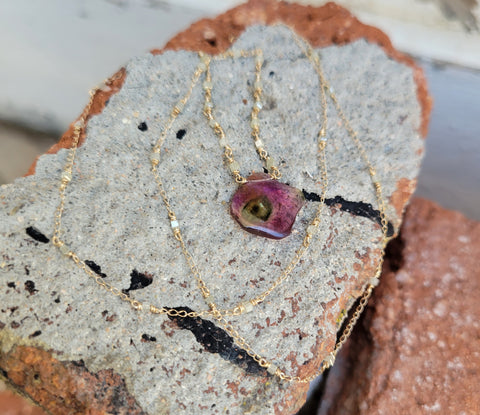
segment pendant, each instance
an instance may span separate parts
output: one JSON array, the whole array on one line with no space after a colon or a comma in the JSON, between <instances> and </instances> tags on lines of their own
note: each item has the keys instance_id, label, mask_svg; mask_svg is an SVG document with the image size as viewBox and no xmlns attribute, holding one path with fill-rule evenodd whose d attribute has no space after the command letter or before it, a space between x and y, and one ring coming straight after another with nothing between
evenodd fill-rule
<instances>
[{"instance_id":1,"label":"pendant","mask_svg":"<svg viewBox=\"0 0 480 415\"><path fill-rule=\"evenodd\" d=\"M247 182L239 187L232 198L231 207L231 214L240 225L247 231L251 233L273 239L281 239L289 235L298 213L305 203L305 199L302 191L273 179L268 174L262 173L254 173L247 178Z\"/></svg>"}]
</instances>

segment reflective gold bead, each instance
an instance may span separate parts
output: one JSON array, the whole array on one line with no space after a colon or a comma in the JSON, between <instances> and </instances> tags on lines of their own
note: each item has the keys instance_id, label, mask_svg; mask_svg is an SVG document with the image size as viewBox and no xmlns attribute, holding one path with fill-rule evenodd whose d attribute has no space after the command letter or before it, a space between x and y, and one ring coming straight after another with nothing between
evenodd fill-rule
<instances>
[{"instance_id":1,"label":"reflective gold bead","mask_svg":"<svg viewBox=\"0 0 480 415\"><path fill-rule=\"evenodd\" d=\"M71 172L67 171L63 171L61 176L62 182L67 183L71 181L72 180L72 176Z\"/></svg>"}]
</instances>

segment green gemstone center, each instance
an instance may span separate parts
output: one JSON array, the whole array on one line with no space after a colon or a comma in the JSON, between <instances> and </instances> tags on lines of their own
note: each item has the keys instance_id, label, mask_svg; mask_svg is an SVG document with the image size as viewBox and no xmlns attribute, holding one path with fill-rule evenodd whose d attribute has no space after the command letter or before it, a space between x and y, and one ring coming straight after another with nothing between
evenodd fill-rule
<instances>
[{"instance_id":1,"label":"green gemstone center","mask_svg":"<svg viewBox=\"0 0 480 415\"><path fill-rule=\"evenodd\" d=\"M271 202L264 195L259 197L251 200L246 204L242 210L242 212L246 219L266 221L270 216L273 210Z\"/></svg>"}]
</instances>

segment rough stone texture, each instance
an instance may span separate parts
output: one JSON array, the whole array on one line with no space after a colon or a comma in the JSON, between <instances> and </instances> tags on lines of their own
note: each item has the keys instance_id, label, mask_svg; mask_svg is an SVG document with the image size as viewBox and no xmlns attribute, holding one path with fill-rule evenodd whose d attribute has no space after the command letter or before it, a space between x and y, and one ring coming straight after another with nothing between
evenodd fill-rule
<instances>
[{"instance_id":1,"label":"rough stone texture","mask_svg":"<svg viewBox=\"0 0 480 415\"><path fill-rule=\"evenodd\" d=\"M380 46L388 56L411 67L417 84L417 96L422 108L422 117L420 127L421 134L425 137L427 133L432 102L428 92L423 71L414 62L411 58L394 49L387 35L377 28L363 24L345 9L332 2L328 3L321 7L303 6L293 3L280 2L275 0L251 0L246 3L214 19L204 19L194 24L187 30L177 35L166 45L165 49L182 50L200 50L213 54L227 49L236 38L249 26L257 24L266 24L271 25L282 23L292 28L314 46L323 47L332 44L342 45L360 39L365 39ZM161 50L154 50L153 53L161 53Z\"/></svg>"},{"instance_id":2,"label":"rough stone texture","mask_svg":"<svg viewBox=\"0 0 480 415\"><path fill-rule=\"evenodd\" d=\"M480 282L478 275L480 252L480 223L467 219L459 213L443 209L432 202L416 198L407 209L399 240L395 241L388 255L381 283L375 292L362 324L358 326L347 347L343 349L335 367L328 378L325 396L318 414L433 414L480 414L480 332L479 313Z\"/></svg>"},{"instance_id":3,"label":"rough stone texture","mask_svg":"<svg viewBox=\"0 0 480 415\"><path fill-rule=\"evenodd\" d=\"M65 158L71 135L69 131L52 153L39 159L33 175L1 188L0 237L1 256L0 311L0 365L6 378L46 408L59 413L111 411L111 401L124 413L293 413L303 403L308 385L286 384L265 375L259 367L247 360L209 320L179 321L137 313L102 290L52 246L25 232L32 225L50 239L60 174ZM173 106L188 86L198 58L190 52L167 52L132 59L107 91L97 94L87 129L78 150L73 182L69 186L63 226L66 240L82 259L95 261L110 283L126 290L141 272L150 285L130 292L133 297L161 306L187 306L198 311L205 307L171 233L165 211L148 168L148 154ZM332 348L340 322L371 276L379 259L380 230L371 213L361 217L358 208L377 207L368 172L330 104L328 134L329 201L341 201L324 209L320 231L309 252L288 280L254 312L231 320L256 351L292 374L312 375ZM164 142L160 170L190 249L216 301L225 308L268 287L290 260L317 205L312 201L301 212L291 236L281 241L270 241L242 232L228 214L228 203L235 187L221 161L221 151L201 112L202 92L200 85ZM388 39L370 27L363 31L366 38L374 36L384 49L363 40L321 49L325 71L348 117L355 126L384 186L388 217L397 230L404 205L413 190L423 148L420 132L428 119L428 98L418 70L388 57L402 57L388 48ZM320 113L317 78L308 61L299 51L286 27L250 27L234 44L239 48L263 47L265 53L264 78L266 106L261 114L261 133L270 153L279 161L286 181L309 192L319 192L315 143ZM241 166L248 172L262 169L249 138L248 118L251 102L252 60L216 62L212 66L217 117L225 129ZM330 32L318 31L316 44L347 43L352 37L337 37L351 26L355 28L353 40L362 37L359 23L342 9L329 5L319 9L302 8L304 15L330 21ZM234 36L255 20L271 20L268 12L277 2L254 2L226 16L236 21ZM289 6L277 6L277 17L290 23ZM209 46L223 49L227 42L206 37ZM180 141L175 135L179 129L187 131ZM173 44L181 46L182 34Z\"/></svg>"}]
</instances>

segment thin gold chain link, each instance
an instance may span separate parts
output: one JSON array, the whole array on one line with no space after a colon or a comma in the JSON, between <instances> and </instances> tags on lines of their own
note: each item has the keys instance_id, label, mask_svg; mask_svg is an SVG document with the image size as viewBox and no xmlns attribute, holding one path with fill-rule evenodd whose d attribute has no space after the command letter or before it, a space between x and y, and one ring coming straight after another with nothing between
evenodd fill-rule
<instances>
[{"instance_id":1,"label":"thin gold chain link","mask_svg":"<svg viewBox=\"0 0 480 415\"><path fill-rule=\"evenodd\" d=\"M258 154L269 174L274 179L279 179L283 176L275 164L272 157L268 155L263 142L260 138L259 120L258 115L263 106L262 99L263 88L261 78L261 69L264 61L262 49L256 49L251 51L231 51L215 56L207 55L201 52L199 55L205 68L206 74L205 81L203 85L205 102L204 103L204 114L207 119L209 125L218 137L220 146L224 148L224 156L228 163L228 166L236 182L240 184L246 183L247 179L240 174L240 166L234 158L231 146L227 141L225 132L223 128L214 116L213 111L212 91L213 87L210 64L212 60L222 60L238 56L244 58L253 57L255 60L255 79L253 85L253 103L251 111L251 119L250 124L253 141Z\"/></svg>"}]
</instances>

